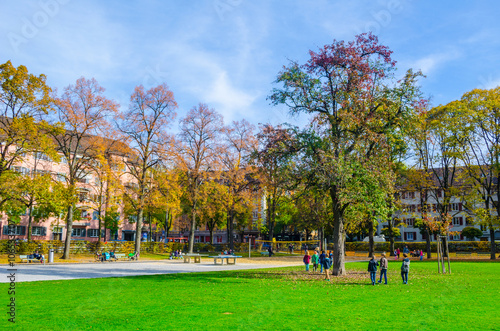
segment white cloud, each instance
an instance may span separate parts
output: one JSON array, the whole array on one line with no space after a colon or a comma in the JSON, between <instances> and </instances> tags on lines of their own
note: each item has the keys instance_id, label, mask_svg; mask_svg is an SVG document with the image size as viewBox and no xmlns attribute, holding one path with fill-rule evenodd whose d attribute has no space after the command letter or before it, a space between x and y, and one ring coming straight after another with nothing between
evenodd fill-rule
<instances>
[{"instance_id":1,"label":"white cloud","mask_svg":"<svg viewBox=\"0 0 500 331\"><path fill-rule=\"evenodd\" d=\"M411 65L409 67L413 68L416 70L421 70L424 75L429 75L433 73L438 70L447 63L455 60L460 57L460 53L457 51L450 51L446 52L438 53L431 54L417 60Z\"/></svg>"}]
</instances>

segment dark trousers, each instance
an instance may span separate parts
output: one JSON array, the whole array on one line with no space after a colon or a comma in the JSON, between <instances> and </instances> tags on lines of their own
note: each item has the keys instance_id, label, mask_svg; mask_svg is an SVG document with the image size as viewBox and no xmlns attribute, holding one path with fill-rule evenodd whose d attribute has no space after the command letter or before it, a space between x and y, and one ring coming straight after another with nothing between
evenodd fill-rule
<instances>
[{"instance_id":1,"label":"dark trousers","mask_svg":"<svg viewBox=\"0 0 500 331\"><path fill-rule=\"evenodd\" d=\"M370 276L372 284L375 284L376 278L376 272L370 272Z\"/></svg>"},{"instance_id":2,"label":"dark trousers","mask_svg":"<svg viewBox=\"0 0 500 331\"><path fill-rule=\"evenodd\" d=\"M408 272L406 272L402 271L401 274L403 282L404 283L406 284L408 281Z\"/></svg>"}]
</instances>

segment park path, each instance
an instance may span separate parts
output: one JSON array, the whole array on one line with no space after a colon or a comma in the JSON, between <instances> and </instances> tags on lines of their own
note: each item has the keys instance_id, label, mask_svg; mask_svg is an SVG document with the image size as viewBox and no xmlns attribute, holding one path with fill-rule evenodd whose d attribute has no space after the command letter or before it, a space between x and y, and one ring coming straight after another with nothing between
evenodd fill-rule
<instances>
[{"instance_id":1,"label":"park path","mask_svg":"<svg viewBox=\"0 0 500 331\"><path fill-rule=\"evenodd\" d=\"M174 261L170 260L154 261L109 262L101 263L86 263L40 264L36 263L24 264L16 264L13 268L2 264L1 269L0 283L5 283L10 282L8 275L15 272L15 282L25 282L78 279L133 276L163 274L204 272L230 270L240 270L268 268L303 265L298 261L258 261L249 263L248 259L243 260L243 262L235 265L214 265L212 260L204 260L200 263L184 263L180 260ZM11 269L18 269L14 271Z\"/></svg>"}]
</instances>

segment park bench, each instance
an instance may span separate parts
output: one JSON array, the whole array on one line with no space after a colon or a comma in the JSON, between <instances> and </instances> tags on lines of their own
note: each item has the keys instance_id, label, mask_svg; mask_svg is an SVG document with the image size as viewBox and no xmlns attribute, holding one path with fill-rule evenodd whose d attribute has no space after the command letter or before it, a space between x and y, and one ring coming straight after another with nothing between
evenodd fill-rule
<instances>
[{"instance_id":1,"label":"park bench","mask_svg":"<svg viewBox=\"0 0 500 331\"><path fill-rule=\"evenodd\" d=\"M222 265L224 264L224 260L225 258L226 262L227 265L232 264L236 264L236 262L237 258L241 258L243 256L225 255L220 255L216 256L209 256L210 258L214 258L214 264L219 264L218 262L219 259L221 262L220 264Z\"/></svg>"},{"instance_id":2,"label":"park bench","mask_svg":"<svg viewBox=\"0 0 500 331\"><path fill-rule=\"evenodd\" d=\"M37 259L29 257L29 255L20 255L21 263L25 261L27 262L25 263L31 263L33 261L37 262L37 263L41 261ZM43 254L42 256L42 260L45 265L45 258Z\"/></svg>"},{"instance_id":3,"label":"park bench","mask_svg":"<svg viewBox=\"0 0 500 331\"><path fill-rule=\"evenodd\" d=\"M269 252L267 251L262 251L259 253L263 256L269 256Z\"/></svg>"},{"instance_id":4,"label":"park bench","mask_svg":"<svg viewBox=\"0 0 500 331\"><path fill-rule=\"evenodd\" d=\"M191 262L191 258L193 259L194 263L201 263L201 255L199 254L185 254L183 255L184 263L189 263Z\"/></svg>"},{"instance_id":5,"label":"park bench","mask_svg":"<svg viewBox=\"0 0 500 331\"><path fill-rule=\"evenodd\" d=\"M115 258L116 260L121 259L127 259L129 258L125 255L127 254L123 254L119 253L120 254L115 254Z\"/></svg>"},{"instance_id":6,"label":"park bench","mask_svg":"<svg viewBox=\"0 0 500 331\"><path fill-rule=\"evenodd\" d=\"M489 252L477 252L478 257L480 255L491 255L491 253Z\"/></svg>"},{"instance_id":7,"label":"park bench","mask_svg":"<svg viewBox=\"0 0 500 331\"><path fill-rule=\"evenodd\" d=\"M456 256L470 256L473 254L470 252L456 252Z\"/></svg>"}]
</instances>

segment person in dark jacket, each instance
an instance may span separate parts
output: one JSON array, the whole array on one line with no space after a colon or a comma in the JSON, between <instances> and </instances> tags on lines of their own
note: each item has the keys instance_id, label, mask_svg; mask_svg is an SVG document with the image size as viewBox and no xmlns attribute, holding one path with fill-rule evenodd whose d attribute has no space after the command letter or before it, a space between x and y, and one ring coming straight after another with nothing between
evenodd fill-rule
<instances>
[{"instance_id":1,"label":"person in dark jacket","mask_svg":"<svg viewBox=\"0 0 500 331\"><path fill-rule=\"evenodd\" d=\"M368 272L370 272L370 276L372 284L373 285L375 285L376 279L376 277L377 267L379 263L375 260L375 256L373 255L372 255L368 265Z\"/></svg>"},{"instance_id":2,"label":"person in dark jacket","mask_svg":"<svg viewBox=\"0 0 500 331\"><path fill-rule=\"evenodd\" d=\"M323 250L322 250L320 255L319 258L320 269L320 273L322 273L324 268L324 260L326 257L325 251Z\"/></svg>"},{"instance_id":3,"label":"person in dark jacket","mask_svg":"<svg viewBox=\"0 0 500 331\"><path fill-rule=\"evenodd\" d=\"M408 277L410 266L410 261L406 254L403 254L403 260L401 268L401 274L403 282L403 284L408 284Z\"/></svg>"}]
</instances>

